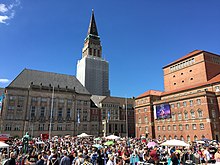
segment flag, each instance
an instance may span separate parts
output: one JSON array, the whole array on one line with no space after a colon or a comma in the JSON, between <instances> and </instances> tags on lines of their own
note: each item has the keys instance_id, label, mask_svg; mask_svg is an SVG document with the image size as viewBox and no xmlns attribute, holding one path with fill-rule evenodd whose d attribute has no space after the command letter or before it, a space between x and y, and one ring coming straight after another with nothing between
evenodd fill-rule
<instances>
[{"instance_id":1,"label":"flag","mask_svg":"<svg viewBox=\"0 0 220 165\"><path fill-rule=\"evenodd\" d=\"M107 122L110 120L110 111L108 111Z\"/></svg>"},{"instance_id":2,"label":"flag","mask_svg":"<svg viewBox=\"0 0 220 165\"><path fill-rule=\"evenodd\" d=\"M4 95L3 93L0 97L0 111L1 113L3 103Z\"/></svg>"},{"instance_id":3,"label":"flag","mask_svg":"<svg viewBox=\"0 0 220 165\"><path fill-rule=\"evenodd\" d=\"M79 111L78 109L77 120L78 125L80 122L80 116Z\"/></svg>"}]
</instances>

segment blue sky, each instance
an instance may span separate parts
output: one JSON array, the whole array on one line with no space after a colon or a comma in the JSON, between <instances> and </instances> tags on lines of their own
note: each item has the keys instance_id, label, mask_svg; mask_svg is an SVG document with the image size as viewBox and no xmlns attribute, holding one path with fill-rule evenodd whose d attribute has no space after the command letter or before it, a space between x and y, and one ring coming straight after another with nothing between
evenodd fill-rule
<instances>
[{"instance_id":1,"label":"blue sky","mask_svg":"<svg viewBox=\"0 0 220 165\"><path fill-rule=\"evenodd\" d=\"M214 0L137 0L113 0L109 1L99 0L83 0L79 1L67 0L62 1L48 0L0 0L0 55L1 59L0 70L0 87L4 87L20 73L25 68L75 75L77 60L81 59L81 52L87 32L92 9L94 7L96 21L103 48L103 56L109 63L110 70L109 77L110 88L112 96L120 96L135 97L150 89L159 90L163 90L163 72L162 67L196 49L206 50L220 55L220 0Z\"/></svg>"}]
</instances>

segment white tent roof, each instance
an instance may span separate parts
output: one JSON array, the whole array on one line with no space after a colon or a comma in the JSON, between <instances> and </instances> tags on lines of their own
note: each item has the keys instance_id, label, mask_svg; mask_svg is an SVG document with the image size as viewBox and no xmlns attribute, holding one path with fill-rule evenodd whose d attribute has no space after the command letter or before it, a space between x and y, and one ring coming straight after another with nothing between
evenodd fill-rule
<instances>
[{"instance_id":1,"label":"white tent roof","mask_svg":"<svg viewBox=\"0 0 220 165\"><path fill-rule=\"evenodd\" d=\"M119 137L114 135L110 135L105 138L107 139L112 140L116 140L121 138Z\"/></svg>"},{"instance_id":2,"label":"white tent roof","mask_svg":"<svg viewBox=\"0 0 220 165\"><path fill-rule=\"evenodd\" d=\"M83 134L77 135L77 137L81 138L85 137L89 137L93 135L89 135L85 133L81 133Z\"/></svg>"},{"instance_id":3,"label":"white tent roof","mask_svg":"<svg viewBox=\"0 0 220 165\"><path fill-rule=\"evenodd\" d=\"M0 148L8 148L9 146L9 145L3 142L0 142Z\"/></svg>"},{"instance_id":4,"label":"white tent roof","mask_svg":"<svg viewBox=\"0 0 220 165\"><path fill-rule=\"evenodd\" d=\"M162 146L189 146L189 144L185 143L185 142L180 140L172 139L173 140L168 140L165 142L160 145Z\"/></svg>"}]
</instances>

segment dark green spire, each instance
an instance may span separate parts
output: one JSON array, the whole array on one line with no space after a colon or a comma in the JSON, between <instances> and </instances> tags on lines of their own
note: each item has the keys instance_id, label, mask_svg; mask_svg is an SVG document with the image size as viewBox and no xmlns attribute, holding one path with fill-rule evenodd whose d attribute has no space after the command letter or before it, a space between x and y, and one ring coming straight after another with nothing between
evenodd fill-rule
<instances>
[{"instance_id":1,"label":"dark green spire","mask_svg":"<svg viewBox=\"0 0 220 165\"><path fill-rule=\"evenodd\" d=\"M93 35L98 36L98 33L96 24L94 15L94 11L92 8L92 13L89 26L87 35Z\"/></svg>"}]
</instances>

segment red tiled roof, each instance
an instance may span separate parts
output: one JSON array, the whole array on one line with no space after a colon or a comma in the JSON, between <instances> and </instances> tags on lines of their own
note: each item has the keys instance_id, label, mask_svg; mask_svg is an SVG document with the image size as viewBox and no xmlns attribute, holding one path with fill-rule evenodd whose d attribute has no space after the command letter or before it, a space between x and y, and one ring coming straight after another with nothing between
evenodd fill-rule
<instances>
[{"instance_id":1,"label":"red tiled roof","mask_svg":"<svg viewBox=\"0 0 220 165\"><path fill-rule=\"evenodd\" d=\"M204 83L200 83L193 85L185 87L170 91L164 92L163 91L161 95L163 96L166 95L173 93L176 93L182 91L195 88L211 84L218 82L220 82L220 74L217 75L208 81Z\"/></svg>"},{"instance_id":2,"label":"red tiled roof","mask_svg":"<svg viewBox=\"0 0 220 165\"><path fill-rule=\"evenodd\" d=\"M195 50L186 55L171 63L163 67L163 69L169 66L179 62L183 60L196 55L200 53L205 52L204 50Z\"/></svg>"},{"instance_id":3,"label":"red tiled roof","mask_svg":"<svg viewBox=\"0 0 220 165\"><path fill-rule=\"evenodd\" d=\"M159 96L163 93L161 91L151 90L149 90L144 93L138 96L137 98L146 97L144 96L153 95Z\"/></svg>"}]
</instances>

